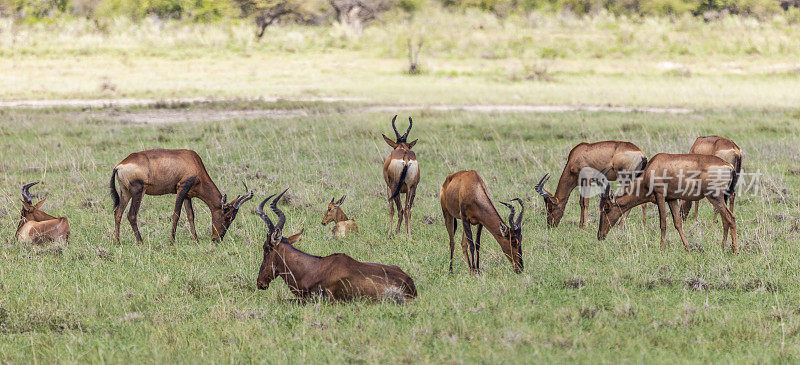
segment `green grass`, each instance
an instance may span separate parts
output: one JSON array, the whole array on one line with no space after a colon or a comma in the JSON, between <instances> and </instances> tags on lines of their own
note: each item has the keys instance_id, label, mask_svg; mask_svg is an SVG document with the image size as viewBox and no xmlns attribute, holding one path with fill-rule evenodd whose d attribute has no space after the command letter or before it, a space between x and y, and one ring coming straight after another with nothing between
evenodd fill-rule
<instances>
[{"instance_id":1,"label":"green grass","mask_svg":"<svg viewBox=\"0 0 800 365\"><path fill-rule=\"evenodd\" d=\"M120 122L112 117L65 111L0 111L0 182L4 192L0 201L0 263L0 358L5 362L335 362L500 362L563 361L592 363L639 362L795 362L800 360L800 329L797 246L800 208L792 195L800 186L797 165L800 156L797 111L707 111L684 115L598 113L498 114L416 111L411 137L421 139L415 149L421 164L422 177L412 218L414 238L410 241L386 238L387 211L380 165L389 151L379 133L391 133L390 115L349 112L346 104L336 108L299 105L312 113L308 117L144 125ZM635 210L627 227L615 227L604 242L596 241L596 209L592 209L589 229L578 229L578 203L574 197L559 228L547 229L541 200L532 187L544 173L558 174L572 145L582 141L620 139L634 142L648 154L686 151L697 135L717 133L734 139L745 151L744 170L763 172L759 195L741 195L736 210L742 254L720 251L721 226L711 220L710 204L702 204L700 220L686 223L688 240L704 244L701 252L685 253L673 227L668 228L669 249L659 251L656 215L651 212L646 230L640 227L640 210ZM420 296L402 307L386 303L296 303L280 279L264 292L254 288L266 228L253 212L257 200L288 186L287 231L307 230L300 248L319 256L342 251L357 259L399 265L415 279ZM241 179L256 191L256 198L245 205L222 244L211 244L208 209L196 205L200 244L193 243L182 220L175 245L167 243L173 197L145 197L139 219L145 245L135 246L129 225L122 224L122 246L112 245L113 218L106 185L113 166L130 152L157 147L194 149L203 157L212 177L228 196L242 192ZM528 206L523 245L525 272L516 276L490 236L484 238L481 275L471 276L457 251L454 274L448 274L447 239L437 195L446 174L462 169L477 169L495 200L521 196ZM73 233L69 245L27 246L12 242L19 208L18 186L32 180L44 181L32 191L48 197L45 211L69 217ZM360 235L335 241L319 223L331 196L349 195L343 207L362 229ZM707 282L695 291L690 283Z\"/></svg>"}]
</instances>

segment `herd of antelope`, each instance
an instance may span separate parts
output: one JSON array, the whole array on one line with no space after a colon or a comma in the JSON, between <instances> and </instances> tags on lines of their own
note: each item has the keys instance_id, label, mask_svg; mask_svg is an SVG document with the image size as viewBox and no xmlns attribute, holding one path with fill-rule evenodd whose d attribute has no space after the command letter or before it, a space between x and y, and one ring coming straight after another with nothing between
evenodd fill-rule
<instances>
[{"instance_id":1,"label":"herd of antelope","mask_svg":"<svg viewBox=\"0 0 800 365\"><path fill-rule=\"evenodd\" d=\"M570 151L554 194L545 189L550 174L545 174L533 189L545 199L546 223L551 227L557 227L564 214L567 201L575 188L580 187L580 227L585 228L588 217L588 191L594 183L602 186L597 240L604 240L608 232L636 206L643 205L643 222L646 222L646 203L657 204L661 233L661 250L665 249L667 206L685 249L691 250L681 226L695 203L695 219L700 199L706 198L721 217L723 228L722 247L724 251L730 230L733 252L738 253L736 221L733 213L736 185L741 169L743 152L732 140L716 136L698 137L687 154L657 154L648 160L643 151L630 142L612 141L579 144ZM397 266L358 261L343 253L322 257L309 254L295 247L303 234L303 230L288 237L284 236L285 213L277 206L287 190L264 198L255 210L267 227L262 263L258 273L257 289L267 289L271 281L280 276L294 295L301 298L320 297L338 301L359 298L414 299L417 294L413 279ZM235 219L240 208L255 195L243 182L245 193L229 201L212 180L198 154L190 150L153 149L130 154L113 168L109 184L114 210L114 242L119 245L120 223L129 203L127 218L137 243L142 245L137 219L143 195L176 194L169 241L173 243L181 210L185 210L192 239L197 241L192 200L197 198L209 207L211 214L211 240L221 241ZM449 272L453 267L454 237L459 221L462 228L461 248L470 272L480 271L481 235L484 227L497 242L516 274L523 271L522 247L525 206L519 197L499 202L510 211L506 222L501 215L490 196L485 182L475 170L456 172L447 176L440 189L439 196L445 226L449 237L450 259ZM389 212L388 235L399 233L404 220L406 238L411 238L411 212L420 178L420 166L412 149L418 141L406 141L414 123L410 117L408 128L402 136L396 129L396 115L391 122L396 138L382 137L392 149L383 165ZM36 244L69 240L70 228L67 218L56 218L41 210L44 198L35 203L29 189L38 182L22 185L22 209L15 237L18 242ZM344 195L339 199L331 198L321 224L333 223L331 235L338 238L358 233L358 225L343 212ZM688 170L697 171L692 181L697 186L691 190L681 186L679 178ZM277 216L277 223L273 222L263 210L268 201L270 210ZM609 181L620 181L622 188L612 193ZM398 213L397 226L393 229L395 207ZM401 204L401 194L405 194L405 204Z\"/></svg>"}]
</instances>

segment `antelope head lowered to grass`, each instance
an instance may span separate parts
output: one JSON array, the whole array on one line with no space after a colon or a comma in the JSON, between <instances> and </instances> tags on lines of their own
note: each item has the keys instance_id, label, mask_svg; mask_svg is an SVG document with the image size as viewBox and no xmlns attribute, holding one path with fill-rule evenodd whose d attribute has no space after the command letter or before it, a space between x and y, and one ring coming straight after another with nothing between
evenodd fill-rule
<instances>
[{"instance_id":1,"label":"antelope head lowered to grass","mask_svg":"<svg viewBox=\"0 0 800 365\"><path fill-rule=\"evenodd\" d=\"M358 298L387 299L402 301L415 298L417 294L413 279L396 266L357 261L345 254L338 253L323 257L310 255L301 251L292 245L300 239L301 232L289 237L283 237L283 230L287 216L276 206L286 190L270 202L270 208L279 218L275 225L263 210L264 206L274 195L269 196L260 203L256 211L268 227L268 234L263 247L263 261L258 273L257 287L263 290L268 288L271 281L280 276L294 295L300 298L309 298L318 296L335 301L349 300Z\"/></svg>"},{"instance_id":2,"label":"antelope head lowered to grass","mask_svg":"<svg viewBox=\"0 0 800 365\"><path fill-rule=\"evenodd\" d=\"M723 137L715 136L702 136L697 138L691 147L689 153L716 156L733 165L737 175L741 172L743 153L739 146L731 140ZM685 220L688 216L694 202L688 201L681 201L681 217ZM734 191L729 198L729 210L733 213L736 194ZM699 201L694 206L694 218L697 218L698 213ZM717 210L714 210L714 220L716 221Z\"/></svg>"},{"instance_id":3,"label":"antelope head lowered to grass","mask_svg":"<svg viewBox=\"0 0 800 365\"><path fill-rule=\"evenodd\" d=\"M327 210L321 222L323 226L334 221L334 225L331 230L331 234L339 238L344 237L349 234L358 234L358 227L355 221L348 218L341 208L342 205L347 195L344 195L337 202L333 197L328 205Z\"/></svg>"},{"instance_id":4,"label":"antelope head lowered to grass","mask_svg":"<svg viewBox=\"0 0 800 365\"><path fill-rule=\"evenodd\" d=\"M45 197L33 205L32 196L29 191L30 187L39 182L32 182L22 186L21 191L23 207L20 213L20 220L15 234L15 238L18 242L40 244L59 240L68 241L70 234L70 229L67 217L56 218L44 212L40 209L46 199Z\"/></svg>"},{"instance_id":5,"label":"antelope head lowered to grass","mask_svg":"<svg viewBox=\"0 0 800 365\"><path fill-rule=\"evenodd\" d=\"M691 249L684 235L678 204L678 200L698 201L704 198L708 200L721 215L723 226L722 248L724 249L730 228L732 240L732 251L738 253L738 243L735 217L726 205L727 199L733 194L738 178L734 166L715 156L692 154L671 154L659 153L652 158L641 175L618 196L610 195L610 186L606 182L605 191L601 197L600 209L601 213L597 238L603 241L612 226L614 226L623 213L638 205L649 202L658 204L661 234L661 250L665 249L666 219L667 204L672 214L673 222L687 251Z\"/></svg>"},{"instance_id":6,"label":"antelope head lowered to grass","mask_svg":"<svg viewBox=\"0 0 800 365\"><path fill-rule=\"evenodd\" d=\"M521 273L524 268L521 249L524 206L519 198L511 199L518 202L522 209L519 216L514 220L515 211L511 204L500 202L510 209L508 225L502 219L489 196L483 181L475 170L457 172L448 176L442 186L440 193L440 203L449 237L450 253L450 272L452 272L452 265L454 246L454 237L457 221L462 220L463 232L461 243L463 254L471 272L479 271L481 233L484 225L493 236L512 265L515 273ZM471 225L477 225L476 237L473 241Z\"/></svg>"},{"instance_id":7,"label":"antelope head lowered to grass","mask_svg":"<svg viewBox=\"0 0 800 365\"><path fill-rule=\"evenodd\" d=\"M131 154L114 167L110 182L110 190L115 210L115 229L114 234L115 242L119 245L119 229L124 210L130 200L131 206L128 212L128 219L138 244L143 242L138 228L137 217L143 195L154 195L177 194L172 220L170 242L174 242L175 233L182 205L185 208L192 238L197 242L197 235L195 230L192 198L198 198L208 206L211 212L212 226L212 240L219 241L223 239L242 204L254 196L245 186L245 194L239 196L231 202L227 202L227 196L222 194L208 174L202 160L196 152L189 150L154 149ZM116 187L116 182L119 182L119 193Z\"/></svg>"},{"instance_id":8,"label":"antelope head lowered to grass","mask_svg":"<svg viewBox=\"0 0 800 365\"><path fill-rule=\"evenodd\" d=\"M557 227L563 216L567 202L571 193L576 187L580 186L581 192L579 200L581 211L579 227L584 229L588 216L588 191L593 176L581 172L588 168L592 171L610 170L605 178L612 181L622 178L627 184L636 177L644 168L647 163L647 159L642 151L632 143L620 141L603 141L592 143L580 143L571 150L554 194L544 189L544 185L549 179L550 175L546 174L536 185L535 190L544 198L547 214L547 223L552 227ZM643 223L646 222L646 206L643 206Z\"/></svg>"},{"instance_id":9,"label":"antelope head lowered to grass","mask_svg":"<svg viewBox=\"0 0 800 365\"><path fill-rule=\"evenodd\" d=\"M386 159L383 165L383 175L387 186L389 206L389 228L388 233L391 237L394 212L396 206L399 216L396 230L398 234L404 218L407 237L411 237L410 225L411 211L415 197L416 189L420 179L420 169L415 154L411 149L417 142L416 138L413 142L407 142L408 135L413 125L412 118L409 116L409 127L402 136L397 130L395 123L397 115L392 118L392 126L397 139L393 140L384 135L382 135L387 144L394 149ZM400 197L402 193L406 193L405 207L401 206Z\"/></svg>"}]
</instances>

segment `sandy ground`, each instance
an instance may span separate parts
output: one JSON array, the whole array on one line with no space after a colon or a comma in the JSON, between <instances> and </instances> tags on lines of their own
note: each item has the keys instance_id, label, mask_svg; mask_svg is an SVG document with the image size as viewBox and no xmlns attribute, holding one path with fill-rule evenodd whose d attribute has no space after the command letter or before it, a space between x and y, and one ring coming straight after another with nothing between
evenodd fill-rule
<instances>
[{"instance_id":1,"label":"sandy ground","mask_svg":"<svg viewBox=\"0 0 800 365\"><path fill-rule=\"evenodd\" d=\"M0 109L90 108L91 110L74 112L75 116L106 119L122 123L145 124L152 124L209 121L221 121L233 119L286 118L300 117L308 115L307 111L300 109L242 109L220 110L168 108L164 109L120 110L118 108L141 107L187 103L208 103L230 101L240 101L244 99L206 98L174 98L172 99L86 99L64 100L26 100L0 101ZM462 111L488 113L548 113L571 112L666 113L678 114L691 113L693 109L681 108L612 106L608 105L378 105L376 106L353 106L353 112L374 113L414 110L449 111ZM363 100L352 98L324 98L284 99L265 97L251 98L243 101L275 102L284 101L313 102L355 102Z\"/></svg>"}]
</instances>

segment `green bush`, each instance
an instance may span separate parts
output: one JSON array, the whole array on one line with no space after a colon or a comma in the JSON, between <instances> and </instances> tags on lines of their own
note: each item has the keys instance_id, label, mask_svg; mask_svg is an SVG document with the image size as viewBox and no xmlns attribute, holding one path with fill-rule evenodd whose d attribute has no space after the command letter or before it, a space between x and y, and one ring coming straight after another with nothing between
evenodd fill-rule
<instances>
[{"instance_id":1,"label":"green bush","mask_svg":"<svg viewBox=\"0 0 800 365\"><path fill-rule=\"evenodd\" d=\"M398 0L398 7L408 13L413 13L427 6L427 0Z\"/></svg>"},{"instance_id":2,"label":"green bush","mask_svg":"<svg viewBox=\"0 0 800 365\"><path fill-rule=\"evenodd\" d=\"M0 0L0 15L34 20L59 17L63 15L92 18L109 18L124 16L136 21L148 16L156 16L163 19L172 19L199 22L212 22L228 17L248 17L272 9L277 5L293 9L297 21L319 24L324 22L324 17L331 17L327 0ZM767 18L783 11L778 0L438 0L445 8L458 10L477 9L502 17L517 14L523 15L533 10L546 11L559 11L566 10L579 15L594 15L604 11L617 16L654 16L691 14L709 20L721 18L728 14ZM412 13L435 5L426 0L398 0L396 7L407 13ZM794 6L785 11L787 22L800 22L800 10Z\"/></svg>"}]
</instances>

